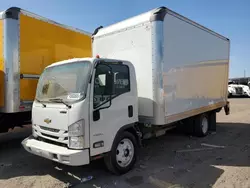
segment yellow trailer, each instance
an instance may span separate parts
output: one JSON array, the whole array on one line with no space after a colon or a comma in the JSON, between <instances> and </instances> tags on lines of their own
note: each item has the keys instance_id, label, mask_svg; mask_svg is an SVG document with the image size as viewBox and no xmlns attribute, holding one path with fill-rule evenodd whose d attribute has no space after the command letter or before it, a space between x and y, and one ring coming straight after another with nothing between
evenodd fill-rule
<instances>
[{"instance_id":1,"label":"yellow trailer","mask_svg":"<svg viewBox=\"0 0 250 188\"><path fill-rule=\"evenodd\" d=\"M67 59L81 57L89 57L92 55L91 44L91 34L84 31L60 24L48 19L16 7L12 7L0 13L0 132L6 132L10 128L21 125L26 121L30 121L31 117L31 109L35 94L39 76L45 67L54 62Z\"/></svg>"}]
</instances>

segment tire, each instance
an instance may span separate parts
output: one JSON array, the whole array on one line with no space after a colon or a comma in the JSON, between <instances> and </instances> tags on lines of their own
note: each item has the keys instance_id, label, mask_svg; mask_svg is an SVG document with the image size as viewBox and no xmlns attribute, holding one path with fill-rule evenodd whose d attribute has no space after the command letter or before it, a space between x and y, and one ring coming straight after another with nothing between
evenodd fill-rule
<instances>
[{"instance_id":1,"label":"tire","mask_svg":"<svg viewBox=\"0 0 250 188\"><path fill-rule=\"evenodd\" d=\"M122 132L114 141L112 148L108 155L104 157L104 161L106 166L109 171L117 175L125 174L126 173L131 170L136 162L137 157L138 145L137 141L135 137L132 133L125 131L127 132ZM127 148L125 149L125 151L123 147ZM126 157L123 156L128 156Z\"/></svg>"},{"instance_id":2,"label":"tire","mask_svg":"<svg viewBox=\"0 0 250 188\"><path fill-rule=\"evenodd\" d=\"M203 137L207 136L208 132L209 132L210 124L210 119L208 114L206 113L202 114L201 114L195 117L194 124L195 128L194 132L195 136L199 137Z\"/></svg>"},{"instance_id":3,"label":"tire","mask_svg":"<svg viewBox=\"0 0 250 188\"><path fill-rule=\"evenodd\" d=\"M0 133L5 133L9 131L8 127L0 127Z\"/></svg>"},{"instance_id":4,"label":"tire","mask_svg":"<svg viewBox=\"0 0 250 188\"><path fill-rule=\"evenodd\" d=\"M8 117L6 115L2 114L0 114L0 133L4 133L8 132L9 128L10 128L8 124L6 123L7 121L6 120Z\"/></svg>"}]
</instances>

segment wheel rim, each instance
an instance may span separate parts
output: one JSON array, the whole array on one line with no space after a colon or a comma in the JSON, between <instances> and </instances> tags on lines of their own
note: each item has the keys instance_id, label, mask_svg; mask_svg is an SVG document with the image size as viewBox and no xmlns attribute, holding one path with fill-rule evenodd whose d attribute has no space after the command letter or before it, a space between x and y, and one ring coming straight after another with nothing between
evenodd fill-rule
<instances>
[{"instance_id":1,"label":"wheel rim","mask_svg":"<svg viewBox=\"0 0 250 188\"><path fill-rule=\"evenodd\" d=\"M131 140L130 140L126 138L120 141L116 150L116 158L117 164L121 167L127 167L131 162L134 156L134 146Z\"/></svg>"},{"instance_id":2,"label":"wheel rim","mask_svg":"<svg viewBox=\"0 0 250 188\"><path fill-rule=\"evenodd\" d=\"M205 134L207 132L208 128L208 121L207 117L203 117L202 122L202 132Z\"/></svg>"}]
</instances>

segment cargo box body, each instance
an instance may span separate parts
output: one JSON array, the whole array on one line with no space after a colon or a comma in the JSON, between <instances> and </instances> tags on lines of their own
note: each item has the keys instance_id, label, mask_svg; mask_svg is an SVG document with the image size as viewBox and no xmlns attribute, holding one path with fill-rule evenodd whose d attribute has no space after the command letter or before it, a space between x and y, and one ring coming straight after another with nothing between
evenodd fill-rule
<instances>
[{"instance_id":1,"label":"cargo box body","mask_svg":"<svg viewBox=\"0 0 250 188\"><path fill-rule=\"evenodd\" d=\"M221 108L226 105L227 97L227 86L229 67L229 55L230 41L226 38L184 17L168 9L163 7L140 15L99 30L93 37L93 56L98 55L104 58L111 58L128 60L135 66L137 81L139 112L139 116L140 122L161 125L170 123L208 111Z\"/></svg>"},{"instance_id":2,"label":"cargo box body","mask_svg":"<svg viewBox=\"0 0 250 188\"><path fill-rule=\"evenodd\" d=\"M21 9L14 7L0 13L0 109L2 113L13 113L31 110L32 105L35 95L37 82L40 74L46 66L58 61L78 57L88 57L92 55L91 44L91 36L89 33L63 25Z\"/></svg>"}]
</instances>

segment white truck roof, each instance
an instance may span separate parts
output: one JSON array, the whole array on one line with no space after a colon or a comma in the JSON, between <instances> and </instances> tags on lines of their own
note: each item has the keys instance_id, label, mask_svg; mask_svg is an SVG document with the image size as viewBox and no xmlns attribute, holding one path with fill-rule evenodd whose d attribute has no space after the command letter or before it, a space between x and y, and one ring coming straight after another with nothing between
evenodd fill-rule
<instances>
[{"instance_id":1,"label":"white truck roof","mask_svg":"<svg viewBox=\"0 0 250 188\"><path fill-rule=\"evenodd\" d=\"M102 28L95 34L95 38L101 37L102 35L106 35L110 33L117 32L124 29L145 23L159 19L159 16L162 16L162 20L166 14L168 14L172 15L180 19L204 30L225 40L229 40L229 39L207 28L173 11L164 6L154 9L153 9L147 12L130 18L120 22L114 24L107 27Z\"/></svg>"},{"instance_id":2,"label":"white truck roof","mask_svg":"<svg viewBox=\"0 0 250 188\"><path fill-rule=\"evenodd\" d=\"M107 27L105 27L99 30L95 37L101 36L108 33L116 32L118 30L124 29L129 27L132 26L140 24L145 22L149 22L150 21L150 17L153 13L155 10L156 9L149 11L140 15L132 17L123 21L113 24Z\"/></svg>"},{"instance_id":3,"label":"white truck roof","mask_svg":"<svg viewBox=\"0 0 250 188\"><path fill-rule=\"evenodd\" d=\"M60 65L72 63L84 61L88 61L92 62L96 59L107 60L112 61L116 61L119 59L114 59L98 58L93 58L95 57L91 58L90 57L88 58L73 58L69 59L56 62L46 67L46 68L51 67L57 66ZM121 61L126 64L130 64L132 63L124 60L118 60Z\"/></svg>"},{"instance_id":4,"label":"white truck roof","mask_svg":"<svg viewBox=\"0 0 250 188\"><path fill-rule=\"evenodd\" d=\"M46 67L49 68L47 67L52 67L65 64L78 62L83 61L93 61L94 58L71 58L73 59L69 59L56 62Z\"/></svg>"}]
</instances>

